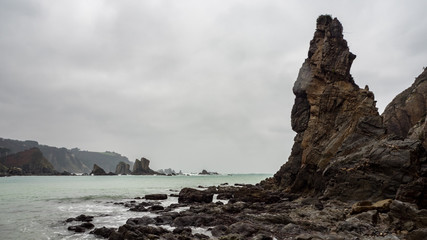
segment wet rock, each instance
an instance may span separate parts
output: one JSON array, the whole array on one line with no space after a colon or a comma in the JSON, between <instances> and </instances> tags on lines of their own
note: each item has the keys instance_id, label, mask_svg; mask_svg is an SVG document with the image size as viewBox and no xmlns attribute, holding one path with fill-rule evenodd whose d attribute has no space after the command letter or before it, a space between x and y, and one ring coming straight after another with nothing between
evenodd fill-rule
<instances>
[{"instance_id":1,"label":"wet rock","mask_svg":"<svg viewBox=\"0 0 427 240\"><path fill-rule=\"evenodd\" d=\"M81 226L77 225L78 226L69 226L68 229L69 231L73 231L77 233L82 233L86 231L86 228L85 228Z\"/></svg>"},{"instance_id":2,"label":"wet rock","mask_svg":"<svg viewBox=\"0 0 427 240\"><path fill-rule=\"evenodd\" d=\"M213 194L208 192L198 190L190 188L183 188L179 193L178 203L208 203L212 202L213 198Z\"/></svg>"},{"instance_id":3,"label":"wet rock","mask_svg":"<svg viewBox=\"0 0 427 240\"><path fill-rule=\"evenodd\" d=\"M91 230L90 234L95 234L93 235L99 236L104 238L108 238L111 234L111 233L115 231L115 229L113 228L109 228L104 227L100 228L95 228L92 232Z\"/></svg>"},{"instance_id":4,"label":"wet rock","mask_svg":"<svg viewBox=\"0 0 427 240\"><path fill-rule=\"evenodd\" d=\"M165 209L163 206L159 205L154 205L150 207L149 210L150 211L161 211Z\"/></svg>"},{"instance_id":5,"label":"wet rock","mask_svg":"<svg viewBox=\"0 0 427 240\"><path fill-rule=\"evenodd\" d=\"M131 218L126 221L126 224L133 225L145 225L154 224L156 222L153 218L146 216L144 216L140 218Z\"/></svg>"},{"instance_id":6,"label":"wet rock","mask_svg":"<svg viewBox=\"0 0 427 240\"><path fill-rule=\"evenodd\" d=\"M67 222L78 221L86 222L90 222L93 221L94 216L89 216L82 214L74 218L69 218L65 221Z\"/></svg>"},{"instance_id":7,"label":"wet rock","mask_svg":"<svg viewBox=\"0 0 427 240\"><path fill-rule=\"evenodd\" d=\"M167 199L167 194L147 194L146 196L145 194L145 199L148 200L163 200Z\"/></svg>"}]
</instances>

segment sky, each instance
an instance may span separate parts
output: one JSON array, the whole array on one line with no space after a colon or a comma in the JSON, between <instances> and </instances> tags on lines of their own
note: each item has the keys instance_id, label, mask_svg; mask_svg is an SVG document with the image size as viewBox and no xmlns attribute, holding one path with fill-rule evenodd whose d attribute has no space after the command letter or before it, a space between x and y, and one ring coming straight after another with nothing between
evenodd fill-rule
<instances>
[{"instance_id":1,"label":"sky","mask_svg":"<svg viewBox=\"0 0 427 240\"><path fill-rule=\"evenodd\" d=\"M292 87L307 53L315 29L317 16L328 13L341 21L351 52L357 55L351 71L356 82L362 89L366 84L374 92L380 114L396 95L411 85L427 64L427 1L362 0L354 1L211 0L151 0L140 1L62 0L54 1L0 0L0 137L21 140L34 140L46 145L94 151L113 151L128 157L131 161L145 157L151 160L150 167L154 169L169 168L186 172L198 172L203 169L225 173L275 173L288 159L295 134L290 127L290 114L294 99Z\"/></svg>"}]
</instances>

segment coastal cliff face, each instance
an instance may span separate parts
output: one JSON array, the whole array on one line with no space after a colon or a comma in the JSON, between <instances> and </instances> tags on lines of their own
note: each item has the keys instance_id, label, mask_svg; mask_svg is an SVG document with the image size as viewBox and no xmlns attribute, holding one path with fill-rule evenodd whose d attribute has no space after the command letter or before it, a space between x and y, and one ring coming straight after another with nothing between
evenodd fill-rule
<instances>
[{"instance_id":1,"label":"coastal cliff face","mask_svg":"<svg viewBox=\"0 0 427 240\"><path fill-rule=\"evenodd\" d=\"M33 148L14 154L9 155L0 159L0 163L4 168L8 168L9 171L12 171L11 174L24 175L50 175L57 174L52 165L43 155L41 151L37 148Z\"/></svg>"},{"instance_id":2,"label":"coastal cliff face","mask_svg":"<svg viewBox=\"0 0 427 240\"><path fill-rule=\"evenodd\" d=\"M427 129L426 123L427 103L427 69L424 69L423 73L418 76L413 84L407 89L395 97L391 103L386 108L382 115L384 119L384 124L387 128L387 132L405 138L417 139L423 142L423 146L427 149L427 141L426 137Z\"/></svg>"},{"instance_id":3,"label":"coastal cliff face","mask_svg":"<svg viewBox=\"0 0 427 240\"><path fill-rule=\"evenodd\" d=\"M348 200L355 200L395 198L397 193L404 185L418 182L422 185L425 181L418 178L425 176L425 151L419 138L397 138L387 133L395 129L408 132L399 136L408 137L411 126L425 126L425 99L420 111L412 109L422 100L414 101L414 104L408 106L407 111L411 117L411 123L403 130L390 123L385 125L375 106L374 94L366 87L362 89L358 87L350 74L350 67L356 56L350 52L342 33L343 27L337 19L324 14L317 19L317 29L311 42L307 58L301 68L293 89L295 100L291 117L292 128L297 133L289 160L274 176L275 183L289 192ZM425 188L420 195L410 200L422 205ZM412 90L407 90L406 99L420 98L418 93L414 94ZM389 119L398 119L404 115L399 113ZM425 89L417 88L424 93Z\"/></svg>"}]
</instances>

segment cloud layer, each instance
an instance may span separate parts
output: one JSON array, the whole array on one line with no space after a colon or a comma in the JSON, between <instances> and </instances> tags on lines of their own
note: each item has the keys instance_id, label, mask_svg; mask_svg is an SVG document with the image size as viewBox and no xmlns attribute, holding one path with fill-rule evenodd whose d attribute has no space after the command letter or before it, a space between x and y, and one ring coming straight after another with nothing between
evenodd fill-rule
<instances>
[{"instance_id":1,"label":"cloud layer","mask_svg":"<svg viewBox=\"0 0 427 240\"><path fill-rule=\"evenodd\" d=\"M363 87L366 83L376 95L380 111L400 92L409 86L427 63L427 16L423 13L427 6L426 1L413 1L409 4L401 1L251 1L245 0L213 1L31 1L0 1L0 85L1 137L24 140L31 139L49 145L80 148L97 151L117 151L133 160L144 156L152 160L153 169L172 167L177 170L192 171L208 170L224 172L275 172L286 160L290 151L294 134L290 127L290 113L294 97L291 90L299 69L307 54L309 42L315 29L315 20L319 14L330 14L340 19L351 51L357 55L352 72L356 82Z\"/></svg>"}]
</instances>

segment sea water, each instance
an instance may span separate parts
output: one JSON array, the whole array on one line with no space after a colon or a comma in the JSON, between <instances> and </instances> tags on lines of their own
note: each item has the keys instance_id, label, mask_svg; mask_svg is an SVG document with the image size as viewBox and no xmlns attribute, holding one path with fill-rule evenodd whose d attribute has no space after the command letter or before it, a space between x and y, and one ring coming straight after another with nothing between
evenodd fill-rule
<instances>
[{"instance_id":1,"label":"sea water","mask_svg":"<svg viewBox=\"0 0 427 240\"><path fill-rule=\"evenodd\" d=\"M0 178L0 239L4 240L13 239L97 239L94 235L86 233L75 233L67 230L68 226L81 224L80 222L66 223L65 220L82 214L94 216L93 224L97 227L118 227L124 224L130 218L156 214L130 211L122 205L113 203L130 201L148 194L158 193L175 194L184 187L215 186L226 183L232 185L237 183L244 184L255 184L272 175L266 174L231 174L229 175L211 175L203 176L199 175L189 176L185 175L173 176L36 176L17 176ZM178 201L176 197L170 197L165 201L161 202L162 205L167 206Z\"/></svg>"}]
</instances>

